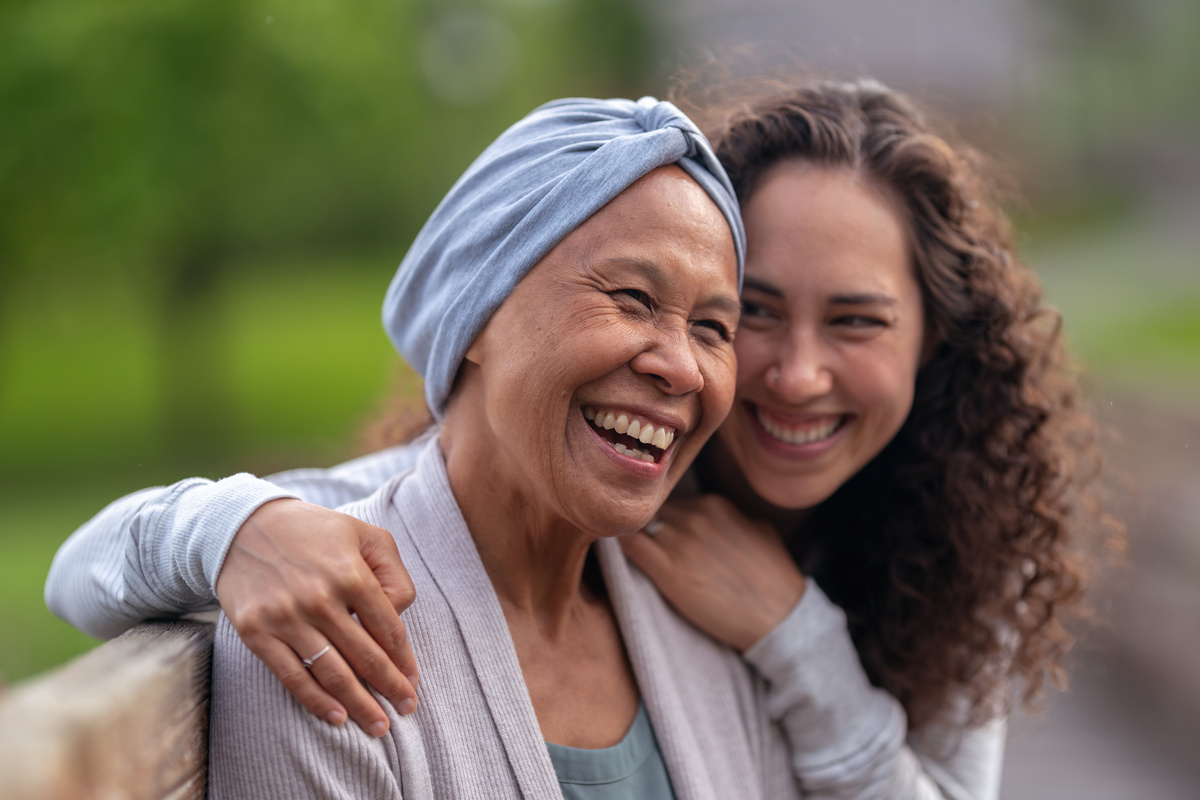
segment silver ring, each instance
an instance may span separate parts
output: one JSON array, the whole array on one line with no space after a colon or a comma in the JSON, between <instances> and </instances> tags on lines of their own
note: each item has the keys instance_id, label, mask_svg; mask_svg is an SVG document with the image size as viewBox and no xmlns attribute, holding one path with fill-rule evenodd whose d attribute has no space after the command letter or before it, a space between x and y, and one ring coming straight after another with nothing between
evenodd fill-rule
<instances>
[{"instance_id":1,"label":"silver ring","mask_svg":"<svg viewBox=\"0 0 1200 800\"><path fill-rule=\"evenodd\" d=\"M331 650L332 644L328 644L314 655L309 658L302 659L302 662L306 668L311 669L315 661Z\"/></svg>"},{"instance_id":2,"label":"silver ring","mask_svg":"<svg viewBox=\"0 0 1200 800\"><path fill-rule=\"evenodd\" d=\"M658 535L664 527L664 522L656 517L646 524L644 528L645 533L653 537Z\"/></svg>"}]
</instances>

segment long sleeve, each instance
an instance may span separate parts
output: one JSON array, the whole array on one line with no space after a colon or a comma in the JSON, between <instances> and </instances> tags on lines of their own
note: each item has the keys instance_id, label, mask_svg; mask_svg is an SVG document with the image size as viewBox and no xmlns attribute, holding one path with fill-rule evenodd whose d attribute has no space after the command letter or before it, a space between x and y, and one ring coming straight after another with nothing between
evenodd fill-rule
<instances>
[{"instance_id":1,"label":"long sleeve","mask_svg":"<svg viewBox=\"0 0 1200 800\"><path fill-rule=\"evenodd\" d=\"M908 736L906 715L897 699L870 684L847 631L844 613L810 580L804 596L790 615L773 631L744 653L746 658L769 683L768 708L771 717L783 724L791 746L794 771L806 796L816 798L887 798L891 800L994 800L998 794L1005 730L1003 720L968 730L931 727L919 735Z\"/></svg>"},{"instance_id":2,"label":"long sleeve","mask_svg":"<svg viewBox=\"0 0 1200 800\"><path fill-rule=\"evenodd\" d=\"M387 449L329 469L290 470L261 479L244 473L214 481L192 477L169 486L142 490L115 501L73 533L56 553L45 586L45 602L53 613L88 634L103 638L114 637L149 617L190 612L215 607L215 583L230 544L243 523L260 506L274 499L293 497L331 508L366 497L393 475L411 468L425 441L424 437L409 445Z\"/></svg>"}]
</instances>

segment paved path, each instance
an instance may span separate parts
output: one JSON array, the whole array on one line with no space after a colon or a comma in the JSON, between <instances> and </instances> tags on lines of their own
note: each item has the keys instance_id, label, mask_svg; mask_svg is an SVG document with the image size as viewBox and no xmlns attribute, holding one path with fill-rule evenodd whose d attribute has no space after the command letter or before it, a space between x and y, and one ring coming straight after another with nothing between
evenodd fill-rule
<instances>
[{"instance_id":1,"label":"paved path","mask_svg":"<svg viewBox=\"0 0 1200 800\"><path fill-rule=\"evenodd\" d=\"M1012 720L1000 800L1197 800L1200 796L1200 732L1183 722L1172 723L1164 713L1129 691L1128 681L1093 664L1078 673L1072 691L1054 697L1041 720L1020 714Z\"/></svg>"},{"instance_id":2,"label":"paved path","mask_svg":"<svg viewBox=\"0 0 1200 800\"><path fill-rule=\"evenodd\" d=\"M1013 800L1200 800L1200 403L1174 404L1116 398L1108 421L1123 432L1122 442L1108 447L1110 462L1131 473L1138 487L1132 507L1122 513L1129 522L1129 567L1110 591L1112 632L1104 638L1104 647L1075 671L1073 688L1052 698L1041 720L1019 715L1012 721L1001 798Z\"/></svg>"}]
</instances>

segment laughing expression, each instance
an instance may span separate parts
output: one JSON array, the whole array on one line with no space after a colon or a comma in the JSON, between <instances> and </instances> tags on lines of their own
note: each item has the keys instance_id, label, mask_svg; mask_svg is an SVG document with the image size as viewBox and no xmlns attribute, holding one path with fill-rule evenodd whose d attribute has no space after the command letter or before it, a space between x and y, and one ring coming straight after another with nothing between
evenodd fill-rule
<instances>
[{"instance_id":1,"label":"laughing expression","mask_svg":"<svg viewBox=\"0 0 1200 800\"><path fill-rule=\"evenodd\" d=\"M718 434L720 457L737 465L756 495L779 508L807 508L820 503L877 455L899 430L910 411L923 342L924 318L920 289L912 265L907 220L897 201L885 190L845 169L819 167L802 161L785 161L769 169L743 208L748 240L742 317L737 340L738 392L733 410Z\"/></svg>"},{"instance_id":2,"label":"laughing expression","mask_svg":"<svg viewBox=\"0 0 1200 800\"><path fill-rule=\"evenodd\" d=\"M481 388L472 426L473 446L497 479L491 485L525 498L522 507L534 507L601 536L636 530L649 520L732 405L736 369L732 341L738 322L735 249L727 222L702 188L676 166L652 170L567 236L529 272L485 327L468 352L464 368Z\"/></svg>"}]
</instances>

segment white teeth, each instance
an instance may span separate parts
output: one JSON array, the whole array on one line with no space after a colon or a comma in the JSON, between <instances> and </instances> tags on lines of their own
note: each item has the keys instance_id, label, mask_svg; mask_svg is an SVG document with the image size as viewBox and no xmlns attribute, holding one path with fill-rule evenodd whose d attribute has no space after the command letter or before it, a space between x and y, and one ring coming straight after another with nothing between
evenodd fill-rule
<instances>
[{"instance_id":1,"label":"white teeth","mask_svg":"<svg viewBox=\"0 0 1200 800\"><path fill-rule=\"evenodd\" d=\"M617 452L621 454L625 454L627 449L625 445L620 443L615 443L614 448Z\"/></svg>"},{"instance_id":2,"label":"white teeth","mask_svg":"<svg viewBox=\"0 0 1200 800\"><path fill-rule=\"evenodd\" d=\"M585 418L598 428L606 430L614 430L619 434L627 435L642 443L663 450L670 447L675 437L675 431L663 426L657 426L636 418L631 419L629 414L604 410L586 406L583 410ZM618 451L628 455L653 461L653 457L639 449L622 446L626 449Z\"/></svg>"},{"instance_id":3,"label":"white teeth","mask_svg":"<svg viewBox=\"0 0 1200 800\"><path fill-rule=\"evenodd\" d=\"M644 453L641 457L643 461L650 462L654 462L655 460L653 455L649 453Z\"/></svg>"},{"instance_id":4,"label":"white teeth","mask_svg":"<svg viewBox=\"0 0 1200 800\"><path fill-rule=\"evenodd\" d=\"M761 410L756 410L757 418L767 432L773 437L783 442L795 445L802 445L824 440L830 437L840 426L841 418L835 418L816 427L808 426L798 429L792 429L778 424L763 414Z\"/></svg>"}]
</instances>

